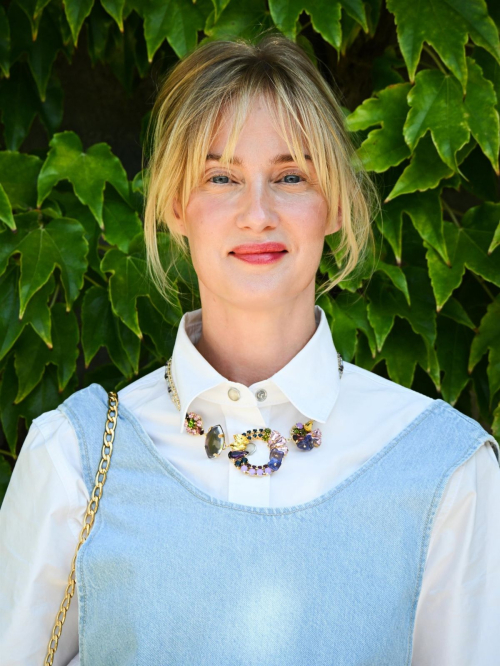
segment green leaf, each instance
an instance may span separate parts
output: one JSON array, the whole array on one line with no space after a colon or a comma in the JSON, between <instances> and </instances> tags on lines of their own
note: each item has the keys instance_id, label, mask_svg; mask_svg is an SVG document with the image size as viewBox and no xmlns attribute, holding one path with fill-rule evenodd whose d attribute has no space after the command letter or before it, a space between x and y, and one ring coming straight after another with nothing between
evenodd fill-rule
<instances>
[{"instance_id":1,"label":"green leaf","mask_svg":"<svg viewBox=\"0 0 500 666\"><path fill-rule=\"evenodd\" d=\"M394 381L399 384L410 388L413 382L415 370L417 362L426 370L428 365L426 347L421 337L415 334L406 322L398 320L391 331L377 360L385 360L389 377Z\"/></svg>"},{"instance_id":2,"label":"green leaf","mask_svg":"<svg viewBox=\"0 0 500 666\"><path fill-rule=\"evenodd\" d=\"M46 364L51 363L57 366L58 388L60 392L64 390L76 370L76 360L78 356L78 345L79 338L78 325L75 314L71 312L65 312L64 305L55 303L52 309L53 322L52 335L54 343L54 348L50 350L31 327L26 327L14 347L15 367L19 383L15 403L20 403L37 385L43 376Z\"/></svg>"},{"instance_id":3,"label":"green leaf","mask_svg":"<svg viewBox=\"0 0 500 666\"><path fill-rule=\"evenodd\" d=\"M0 507L1 507L5 495L10 481L11 473L11 469L4 456L0 456Z\"/></svg>"},{"instance_id":4,"label":"green leaf","mask_svg":"<svg viewBox=\"0 0 500 666\"><path fill-rule=\"evenodd\" d=\"M100 266L101 257L98 252L98 246L102 231L97 222L95 217L90 210L88 206L82 204L72 191L63 191L53 190L51 197L61 206L64 212L61 216L74 219L81 223L85 230L85 238L89 245L89 252L87 258L89 265L96 273L101 275L105 280L105 276L101 273Z\"/></svg>"},{"instance_id":5,"label":"green leaf","mask_svg":"<svg viewBox=\"0 0 500 666\"><path fill-rule=\"evenodd\" d=\"M500 266L498 250L489 255L488 251L494 231L497 225L500 211L500 204L486 202L480 206L469 209L462 219L462 228L457 228L453 223L444 222L444 234L450 260L450 266L445 265L435 251L424 241L424 245L428 248L426 254L431 282L436 299L438 311L444 305L453 292L461 283L466 268L500 287Z\"/></svg>"},{"instance_id":6,"label":"green leaf","mask_svg":"<svg viewBox=\"0 0 500 666\"><path fill-rule=\"evenodd\" d=\"M78 345L80 337L78 323L75 315L73 311L66 312L63 303L55 303L52 308L52 315L53 325L52 329L53 349L50 354L50 362L57 365L58 387L60 391L64 390L73 375L76 371L76 362L79 354Z\"/></svg>"},{"instance_id":7,"label":"green leaf","mask_svg":"<svg viewBox=\"0 0 500 666\"><path fill-rule=\"evenodd\" d=\"M440 315L448 317L456 322L473 330L476 328L463 306L456 298L450 297L440 311Z\"/></svg>"},{"instance_id":8,"label":"green leaf","mask_svg":"<svg viewBox=\"0 0 500 666\"><path fill-rule=\"evenodd\" d=\"M320 33L322 37L339 51L341 50L342 35L341 22L341 11L342 7L355 21L361 24L366 33L368 29L366 13L362 0L270 0L269 7L273 21L281 32L291 39L295 40L297 33L297 27L300 14L304 11L311 17L312 25L315 31Z\"/></svg>"},{"instance_id":9,"label":"green leaf","mask_svg":"<svg viewBox=\"0 0 500 666\"><path fill-rule=\"evenodd\" d=\"M137 375L139 371L139 364L141 344L141 340L136 334L132 332L130 328L122 323L121 320L118 320L118 332L121 345L127 355L129 361L135 375Z\"/></svg>"},{"instance_id":10,"label":"green leaf","mask_svg":"<svg viewBox=\"0 0 500 666\"><path fill-rule=\"evenodd\" d=\"M419 62L424 41L432 46L462 85L464 92L467 81L467 72L464 48L470 36L474 42L488 51L500 62L500 46L497 28L490 17L484 0L421 0L417 3L409 3L405 0L387 0L387 9L395 15L399 45L408 69L410 81L414 82L416 69Z\"/></svg>"},{"instance_id":11,"label":"green leaf","mask_svg":"<svg viewBox=\"0 0 500 666\"><path fill-rule=\"evenodd\" d=\"M435 188L439 184L441 180L451 177L455 172L441 160L432 140L431 136L427 133L418 143L412 156L410 164L406 167L389 194L383 202L387 202L401 195Z\"/></svg>"},{"instance_id":12,"label":"green leaf","mask_svg":"<svg viewBox=\"0 0 500 666\"><path fill-rule=\"evenodd\" d=\"M444 224L439 193L439 188L416 194L401 195L385 205L383 209L384 229L384 236L386 221L388 225L388 233L387 238L396 256L396 260L401 260L401 236L402 214L407 213L421 238L434 248L445 261L449 262L448 252L444 235Z\"/></svg>"},{"instance_id":13,"label":"green leaf","mask_svg":"<svg viewBox=\"0 0 500 666\"><path fill-rule=\"evenodd\" d=\"M496 229L492 240L488 249L488 254L491 254L500 244L500 221Z\"/></svg>"},{"instance_id":14,"label":"green leaf","mask_svg":"<svg viewBox=\"0 0 500 666\"><path fill-rule=\"evenodd\" d=\"M270 15L267 9L267 4L262 0L248 0L243 3L230 2L214 23L215 12L208 17L204 28L205 34L209 37L202 40L202 44L207 41L218 40L229 40L239 37L247 38L251 40L257 36L260 32L273 25Z\"/></svg>"},{"instance_id":15,"label":"green leaf","mask_svg":"<svg viewBox=\"0 0 500 666\"><path fill-rule=\"evenodd\" d=\"M9 78L10 56L11 43L10 32L10 25L4 8L0 5L0 69L4 77Z\"/></svg>"},{"instance_id":16,"label":"green leaf","mask_svg":"<svg viewBox=\"0 0 500 666\"><path fill-rule=\"evenodd\" d=\"M66 17L70 27L75 46L77 45L78 37L84 21L91 12L95 0L64 0L64 5Z\"/></svg>"},{"instance_id":17,"label":"green leaf","mask_svg":"<svg viewBox=\"0 0 500 666\"><path fill-rule=\"evenodd\" d=\"M470 134L467 122L466 112L462 99L462 90L458 82L454 77L444 74L438 70L428 69L420 71L416 76L415 84L408 94L408 103L411 108L403 128L404 139L410 148L414 151L419 140L429 130L438 153L442 161L452 170L459 172L456 156L457 151L469 141Z\"/></svg>"},{"instance_id":18,"label":"green leaf","mask_svg":"<svg viewBox=\"0 0 500 666\"><path fill-rule=\"evenodd\" d=\"M2 111L2 121L4 125L4 135L6 147L10 150L18 150L28 133L37 112L38 94L30 74L26 75L26 68L25 63L15 63L11 68L9 79L0 80L0 107Z\"/></svg>"},{"instance_id":19,"label":"green leaf","mask_svg":"<svg viewBox=\"0 0 500 666\"><path fill-rule=\"evenodd\" d=\"M500 296L497 296L496 300L489 305L486 313L482 319L477 333L472 342L468 366L469 373L471 373L484 354L489 350L488 365L487 373L488 377L490 391L490 395L492 399L500 388Z\"/></svg>"},{"instance_id":20,"label":"green leaf","mask_svg":"<svg viewBox=\"0 0 500 666\"><path fill-rule=\"evenodd\" d=\"M41 379L44 373L45 367L50 361L51 357L51 351L31 327L26 327L23 331L14 348L16 374L19 382L18 389L14 402L18 404L31 392Z\"/></svg>"},{"instance_id":21,"label":"green leaf","mask_svg":"<svg viewBox=\"0 0 500 666\"><path fill-rule=\"evenodd\" d=\"M4 189L0 181L0 220L4 222L10 229L14 230L16 227L14 219L12 212L12 208L10 202Z\"/></svg>"},{"instance_id":22,"label":"green leaf","mask_svg":"<svg viewBox=\"0 0 500 666\"><path fill-rule=\"evenodd\" d=\"M86 257L88 250L88 244L84 236L84 229L78 221L67 218L59 218L52 221L44 227L39 227L31 230L21 239L14 251L21 253L21 277L19 285L20 301L20 316L22 316L30 299L37 290L46 283L56 266L60 269L62 282L65 290L67 311L76 299L83 284L84 276L87 266Z\"/></svg>"},{"instance_id":23,"label":"green leaf","mask_svg":"<svg viewBox=\"0 0 500 666\"><path fill-rule=\"evenodd\" d=\"M355 353L358 329L364 333L368 341L372 354L375 355L376 349L375 335L368 319L365 299L359 294L344 291L339 293L334 300L326 294L318 299L318 303L328 315L335 345L337 349L346 361L351 361Z\"/></svg>"},{"instance_id":24,"label":"green leaf","mask_svg":"<svg viewBox=\"0 0 500 666\"><path fill-rule=\"evenodd\" d=\"M152 305L151 300L147 297L139 297L137 300L137 307L138 311L140 328L143 333L151 338L156 350L158 356L165 361L171 356L175 342L176 336L177 328L165 321L156 308Z\"/></svg>"},{"instance_id":25,"label":"green leaf","mask_svg":"<svg viewBox=\"0 0 500 666\"><path fill-rule=\"evenodd\" d=\"M105 143L95 144L84 154L80 139L74 132L66 131L54 135L49 144L50 150L40 172L38 180L38 193L37 206L41 205L44 200L51 192L54 186L61 180L66 179L72 183L76 195L81 202L89 206L100 225L103 229L103 193L106 181L111 183L124 200L128 201L129 193L129 187L126 173L119 159L113 155L109 146Z\"/></svg>"},{"instance_id":26,"label":"green leaf","mask_svg":"<svg viewBox=\"0 0 500 666\"><path fill-rule=\"evenodd\" d=\"M473 334L469 328L461 325L449 318L439 316L438 321L437 352L440 366L444 373L441 387L444 400L454 405L462 392L471 379L467 370L467 364L471 342Z\"/></svg>"},{"instance_id":27,"label":"green leaf","mask_svg":"<svg viewBox=\"0 0 500 666\"><path fill-rule=\"evenodd\" d=\"M105 346L114 365L127 377L131 377L134 371L127 353L124 348L120 334L119 319L113 315L107 291L101 287L93 286L85 292L82 307L82 344L85 361L85 367L88 368L90 363L101 346Z\"/></svg>"},{"instance_id":28,"label":"green leaf","mask_svg":"<svg viewBox=\"0 0 500 666\"><path fill-rule=\"evenodd\" d=\"M405 274L400 267L388 264L382 261L378 261L376 265L376 269L386 274L392 282L396 288L404 294L409 306L410 304L410 295L408 290L408 286Z\"/></svg>"},{"instance_id":29,"label":"green leaf","mask_svg":"<svg viewBox=\"0 0 500 666\"><path fill-rule=\"evenodd\" d=\"M377 272L373 276L367 288L369 303L367 308L368 319L374 330L377 343L377 350L381 350L394 324L395 315L407 319L415 332L423 337L431 347L434 343L436 334L436 320L435 302L425 270L414 266L407 266L405 270L412 306L409 306L403 294Z\"/></svg>"},{"instance_id":30,"label":"green leaf","mask_svg":"<svg viewBox=\"0 0 500 666\"><path fill-rule=\"evenodd\" d=\"M42 164L42 160L36 156L7 150L8 151L0 151L0 181L9 199L11 205L13 209L26 208L33 208L36 206L37 186L37 180Z\"/></svg>"},{"instance_id":31,"label":"green leaf","mask_svg":"<svg viewBox=\"0 0 500 666\"><path fill-rule=\"evenodd\" d=\"M473 59L481 68L484 76L493 84L495 90L497 101L496 108L500 113L500 64L485 50L479 47L475 47L473 53Z\"/></svg>"},{"instance_id":32,"label":"green leaf","mask_svg":"<svg viewBox=\"0 0 500 666\"><path fill-rule=\"evenodd\" d=\"M121 32L125 31L124 30L123 21L123 9L125 4L125 0L100 0L103 7L116 22Z\"/></svg>"},{"instance_id":33,"label":"green leaf","mask_svg":"<svg viewBox=\"0 0 500 666\"><path fill-rule=\"evenodd\" d=\"M497 175L499 175L499 162L498 158L500 143L499 137L500 131L499 113L496 108L497 100L493 84L484 77L481 68L472 58L467 57L468 73L467 93L464 102L468 124L472 134L490 161Z\"/></svg>"},{"instance_id":34,"label":"green leaf","mask_svg":"<svg viewBox=\"0 0 500 666\"><path fill-rule=\"evenodd\" d=\"M12 48L11 61L17 60L22 52L27 54L28 62L32 75L37 87L40 100L45 103L47 86L53 65L59 50L63 48L60 32L57 26L48 12L39 15L38 20L39 25L32 37L28 17L32 14L21 9L17 3L11 2L8 12L11 28Z\"/></svg>"},{"instance_id":35,"label":"green leaf","mask_svg":"<svg viewBox=\"0 0 500 666\"><path fill-rule=\"evenodd\" d=\"M144 20L144 35L146 42L149 62L152 62L154 55L165 39L166 39L179 58L184 56L195 48L197 41L197 32L204 29L205 19L195 4L188 0L167 0L134 0L133 6Z\"/></svg>"},{"instance_id":36,"label":"green leaf","mask_svg":"<svg viewBox=\"0 0 500 666\"><path fill-rule=\"evenodd\" d=\"M14 404L15 397L17 393L18 382L14 367L14 357L10 356L3 372L2 381L0 385L0 417L3 431L11 452L15 455L16 453L18 422L21 415L19 405Z\"/></svg>"},{"instance_id":37,"label":"green leaf","mask_svg":"<svg viewBox=\"0 0 500 666\"><path fill-rule=\"evenodd\" d=\"M149 296L157 309L171 324L175 325L181 313L170 308L166 308L166 304L157 291L148 276L146 263L143 253L143 241L142 234L138 234L138 239L141 244L140 252L134 252L133 244L130 250L134 254L127 255L116 249L109 250L102 259L101 266L102 271L112 273L109 282L109 290L113 312L120 317L125 324L140 338L143 338L139 327L136 302L138 296Z\"/></svg>"},{"instance_id":38,"label":"green leaf","mask_svg":"<svg viewBox=\"0 0 500 666\"><path fill-rule=\"evenodd\" d=\"M18 271L17 267L11 267L0 279L0 359L6 355L20 335L25 326L29 323L42 339L48 347L52 347L50 310L47 304L47 300L54 289L55 281L52 275L49 280L30 300L23 318L19 319L19 312L20 306L18 290Z\"/></svg>"},{"instance_id":39,"label":"green leaf","mask_svg":"<svg viewBox=\"0 0 500 666\"><path fill-rule=\"evenodd\" d=\"M117 245L120 250L124 252L128 252L131 240L139 233L142 232L143 227L140 219L137 213L128 206L112 187L106 189L103 209L104 235L105 239L112 245Z\"/></svg>"},{"instance_id":40,"label":"green leaf","mask_svg":"<svg viewBox=\"0 0 500 666\"><path fill-rule=\"evenodd\" d=\"M389 167L397 165L410 156L410 150L403 138L403 128L408 111L407 96L411 88L410 84L404 83L391 86L377 93L377 97L365 100L354 112L347 116L346 123L350 132L366 129L374 125L382 125L381 129L372 130L357 151L359 157L368 171L385 172Z\"/></svg>"},{"instance_id":41,"label":"green leaf","mask_svg":"<svg viewBox=\"0 0 500 666\"><path fill-rule=\"evenodd\" d=\"M229 3L230 0L212 0L214 8L215 15L215 19L219 18L218 17L226 7Z\"/></svg>"}]
</instances>

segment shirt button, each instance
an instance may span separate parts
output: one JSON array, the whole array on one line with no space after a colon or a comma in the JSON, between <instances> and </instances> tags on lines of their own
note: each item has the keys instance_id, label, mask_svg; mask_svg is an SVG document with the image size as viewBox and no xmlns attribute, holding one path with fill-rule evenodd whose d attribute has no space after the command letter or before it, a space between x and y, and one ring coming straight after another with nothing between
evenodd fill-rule
<instances>
[{"instance_id":1,"label":"shirt button","mask_svg":"<svg viewBox=\"0 0 500 666\"><path fill-rule=\"evenodd\" d=\"M257 400L261 402L265 400L267 398L267 394L266 390L262 389L261 389L257 391L256 396Z\"/></svg>"},{"instance_id":2,"label":"shirt button","mask_svg":"<svg viewBox=\"0 0 500 666\"><path fill-rule=\"evenodd\" d=\"M233 387L231 387L228 391L228 395L230 399L234 401L238 401L240 398L240 392L237 388Z\"/></svg>"}]
</instances>

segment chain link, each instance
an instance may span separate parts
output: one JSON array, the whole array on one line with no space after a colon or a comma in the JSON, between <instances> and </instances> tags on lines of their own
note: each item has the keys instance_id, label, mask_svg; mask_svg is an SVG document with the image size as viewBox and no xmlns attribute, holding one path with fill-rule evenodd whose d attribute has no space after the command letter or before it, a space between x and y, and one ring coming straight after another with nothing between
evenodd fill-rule
<instances>
[{"instance_id":1,"label":"chain link","mask_svg":"<svg viewBox=\"0 0 500 666\"><path fill-rule=\"evenodd\" d=\"M113 444L118 414L118 394L111 390L108 394L108 408L107 417L103 439L102 454L95 480L95 485L90 498L83 521L83 525L79 537L79 541L75 551L64 597L57 614L45 657L44 666L52 666L63 626L75 589L76 580L75 575L76 558L81 545L86 541L94 522L94 518L99 506L104 484L105 484L113 450Z\"/></svg>"}]
</instances>

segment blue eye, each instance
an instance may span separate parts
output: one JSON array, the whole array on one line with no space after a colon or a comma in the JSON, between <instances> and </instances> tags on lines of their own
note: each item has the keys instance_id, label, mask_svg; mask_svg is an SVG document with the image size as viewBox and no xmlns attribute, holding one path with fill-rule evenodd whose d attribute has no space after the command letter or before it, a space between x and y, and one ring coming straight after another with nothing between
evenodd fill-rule
<instances>
[{"instance_id":1,"label":"blue eye","mask_svg":"<svg viewBox=\"0 0 500 666\"><path fill-rule=\"evenodd\" d=\"M284 181L290 184L295 184L300 182L301 178L301 176L297 174L287 174L283 177L284 179L289 178L295 178L298 180L292 181Z\"/></svg>"},{"instance_id":2,"label":"blue eye","mask_svg":"<svg viewBox=\"0 0 500 666\"><path fill-rule=\"evenodd\" d=\"M226 179L230 178L226 175L221 175L223 174L219 175L215 175L210 178L211 181L217 184L225 184L229 181L228 180L224 181L216 180L214 179Z\"/></svg>"}]
</instances>

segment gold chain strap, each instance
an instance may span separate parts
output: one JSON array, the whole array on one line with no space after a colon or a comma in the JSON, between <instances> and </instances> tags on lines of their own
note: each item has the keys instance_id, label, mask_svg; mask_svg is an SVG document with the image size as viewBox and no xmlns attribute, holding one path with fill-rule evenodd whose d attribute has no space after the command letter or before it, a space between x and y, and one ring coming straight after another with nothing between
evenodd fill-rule
<instances>
[{"instance_id":1,"label":"gold chain strap","mask_svg":"<svg viewBox=\"0 0 500 666\"><path fill-rule=\"evenodd\" d=\"M108 411L103 439L102 454L95 480L95 485L91 495L83 521L83 525L73 559L64 598L57 613L43 666L52 666L62 629L71 600L74 594L76 581L75 574L75 567L78 551L87 538L93 525L98 508L110 463L112 452L118 413L118 397L116 392L110 391L108 395Z\"/></svg>"}]
</instances>

